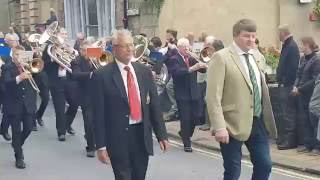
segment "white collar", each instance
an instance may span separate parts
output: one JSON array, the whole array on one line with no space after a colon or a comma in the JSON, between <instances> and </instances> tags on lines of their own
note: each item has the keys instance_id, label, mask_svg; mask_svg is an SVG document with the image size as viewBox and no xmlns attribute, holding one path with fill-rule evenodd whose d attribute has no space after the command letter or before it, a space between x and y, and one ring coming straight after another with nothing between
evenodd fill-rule
<instances>
[{"instance_id":1,"label":"white collar","mask_svg":"<svg viewBox=\"0 0 320 180\"><path fill-rule=\"evenodd\" d=\"M254 52L253 51L255 50L251 49L247 52L244 52L233 40L233 45L236 51L236 53L240 56L244 54L251 54L251 56Z\"/></svg>"},{"instance_id":2,"label":"white collar","mask_svg":"<svg viewBox=\"0 0 320 180\"><path fill-rule=\"evenodd\" d=\"M128 65L125 64L116 59L115 58L116 64L117 62L118 68L121 70L119 71L125 70L123 69L127 66L129 66L129 67L131 71L134 70L132 65L131 60L129 61Z\"/></svg>"}]
</instances>

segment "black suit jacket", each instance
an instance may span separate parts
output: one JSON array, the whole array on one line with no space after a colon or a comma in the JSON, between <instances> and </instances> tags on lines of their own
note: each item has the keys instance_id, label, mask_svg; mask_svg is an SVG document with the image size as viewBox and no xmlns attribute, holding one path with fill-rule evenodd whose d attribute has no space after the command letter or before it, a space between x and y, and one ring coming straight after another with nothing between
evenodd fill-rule
<instances>
[{"instance_id":1,"label":"black suit jacket","mask_svg":"<svg viewBox=\"0 0 320 180\"><path fill-rule=\"evenodd\" d=\"M93 116L95 130L96 146L98 149L102 147L106 146L111 156L122 156L130 149L128 140L129 116L130 112L128 100L121 73L116 62L114 62L94 72L92 79L93 79L92 93L93 97ZM142 121L144 128L144 139L146 152L150 155L154 154L153 151L152 128L158 140L162 140L167 139L166 129L161 115L159 99L152 74L149 68L143 65L136 63L132 63L134 68L139 86L143 117Z\"/></svg>"},{"instance_id":2,"label":"black suit jacket","mask_svg":"<svg viewBox=\"0 0 320 180\"><path fill-rule=\"evenodd\" d=\"M202 97L201 96L200 88L197 82L197 71L195 72L189 72L188 69L187 65L184 61L184 60L178 52L177 54L170 57L166 64L171 75L172 75L174 87L175 94L175 98L178 100L198 100ZM189 65L190 67L196 64L197 62L194 58L190 57L189 58ZM198 71L201 72L206 72L205 68Z\"/></svg>"},{"instance_id":3,"label":"black suit jacket","mask_svg":"<svg viewBox=\"0 0 320 180\"><path fill-rule=\"evenodd\" d=\"M319 74L320 72L320 57L314 53L308 58L311 58L306 60L305 56L302 57L300 61L301 62L297 73L297 77L294 86L296 86L304 98L305 96L305 98L308 103L312 95L315 84L315 80Z\"/></svg>"},{"instance_id":4,"label":"black suit jacket","mask_svg":"<svg viewBox=\"0 0 320 180\"><path fill-rule=\"evenodd\" d=\"M32 87L29 81L27 80L22 81L18 85L16 82L16 78L19 74L17 66L12 62L10 62L2 66L2 71L1 75L3 76L4 84L7 93L6 94L4 106L4 113L11 114L19 114L23 113L23 109L25 108L28 114L34 114L36 110L36 92Z\"/></svg>"},{"instance_id":5,"label":"black suit jacket","mask_svg":"<svg viewBox=\"0 0 320 180\"><path fill-rule=\"evenodd\" d=\"M63 85L62 85L58 75L60 65L54 61L52 61L50 56L49 56L47 52L48 47L49 43L45 48L43 52L42 58L44 62L44 70L47 74L48 80L48 86L51 87L56 88L63 89ZM67 77L70 81L71 79L71 72L70 74L67 70L67 74L66 79Z\"/></svg>"},{"instance_id":6,"label":"black suit jacket","mask_svg":"<svg viewBox=\"0 0 320 180\"><path fill-rule=\"evenodd\" d=\"M291 86L294 84L296 77L297 70L299 65L300 54L299 53L299 49L296 43L293 38L294 37L289 37L283 44L283 46L281 52L280 58L277 70L277 79L279 84L283 84L286 86Z\"/></svg>"},{"instance_id":7,"label":"black suit jacket","mask_svg":"<svg viewBox=\"0 0 320 180\"><path fill-rule=\"evenodd\" d=\"M92 82L90 78L90 74L96 69L90 64L90 61L86 60L83 56L79 56L76 60L71 62L72 74L72 78L78 82L79 89L80 95L80 102L82 106L89 106L91 103L91 92L92 86L91 88Z\"/></svg>"}]
</instances>

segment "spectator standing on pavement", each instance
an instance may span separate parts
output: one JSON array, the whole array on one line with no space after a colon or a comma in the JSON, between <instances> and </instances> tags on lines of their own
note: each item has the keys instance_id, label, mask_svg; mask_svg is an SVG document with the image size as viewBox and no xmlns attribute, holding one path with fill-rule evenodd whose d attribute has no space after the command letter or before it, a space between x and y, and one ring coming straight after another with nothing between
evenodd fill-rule
<instances>
[{"instance_id":1,"label":"spectator standing on pavement","mask_svg":"<svg viewBox=\"0 0 320 180\"><path fill-rule=\"evenodd\" d=\"M303 144L303 136L302 131L299 131L297 124L297 111L296 113L297 99L291 93L296 77L296 73L298 68L300 55L299 53L299 49L289 29L288 25L279 26L279 37L282 43L283 43L279 62L277 70L277 78L279 86L280 95L281 103L281 114L282 114L279 118L279 122L277 122L277 127L279 134L277 142L279 150L283 150L295 148L299 145Z\"/></svg>"},{"instance_id":2,"label":"spectator standing on pavement","mask_svg":"<svg viewBox=\"0 0 320 180\"><path fill-rule=\"evenodd\" d=\"M211 122L215 139L219 142L223 159L224 173L224 180L234 180L239 179L241 172L242 145L245 144L249 151L253 168L252 180L268 180L272 167L268 137L268 135L275 138L277 134L266 81L255 60L260 57L254 50L253 52L257 29L256 24L253 20L246 19L242 19L233 26L233 37L234 41L231 46L215 53L209 65L208 71L207 90L206 98L209 117Z\"/></svg>"},{"instance_id":3,"label":"spectator standing on pavement","mask_svg":"<svg viewBox=\"0 0 320 180\"><path fill-rule=\"evenodd\" d=\"M320 155L320 142L316 139L316 135L318 126L318 118L314 114L310 114L309 107L310 100L314 89L316 77L320 74L320 57L316 53L319 48L312 37L307 36L302 38L301 39L301 49L304 55L300 58L300 64L292 92L293 96L298 97L298 110L299 118L297 126L304 133L300 135L304 138L304 145L298 147L297 151L302 153L309 152L313 155Z\"/></svg>"}]
</instances>

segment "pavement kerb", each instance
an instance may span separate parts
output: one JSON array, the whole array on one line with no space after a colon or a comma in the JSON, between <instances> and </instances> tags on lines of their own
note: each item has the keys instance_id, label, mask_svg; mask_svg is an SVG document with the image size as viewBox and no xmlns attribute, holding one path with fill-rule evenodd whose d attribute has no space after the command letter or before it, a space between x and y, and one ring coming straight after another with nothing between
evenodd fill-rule
<instances>
[{"instance_id":1,"label":"pavement kerb","mask_svg":"<svg viewBox=\"0 0 320 180\"><path fill-rule=\"evenodd\" d=\"M294 166L273 161L272 164L279 167L292 170L299 171L307 173L315 174L316 175L320 175L320 171L315 169L307 168L303 168ZM216 152L221 152L220 149L220 148L197 142L194 142L193 140L192 144L193 144L201 148L202 148L215 151ZM168 136L171 138L181 140L181 138L177 135L173 133L169 132L168 131ZM243 154L243 158L247 160L251 160L250 159L249 155L245 154Z\"/></svg>"}]
</instances>

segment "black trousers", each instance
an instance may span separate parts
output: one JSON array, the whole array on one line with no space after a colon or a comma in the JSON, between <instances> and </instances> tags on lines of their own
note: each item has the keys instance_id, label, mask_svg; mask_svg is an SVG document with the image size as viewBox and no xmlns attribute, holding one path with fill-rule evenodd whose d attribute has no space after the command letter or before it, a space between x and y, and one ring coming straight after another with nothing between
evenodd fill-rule
<instances>
[{"instance_id":1,"label":"black trousers","mask_svg":"<svg viewBox=\"0 0 320 180\"><path fill-rule=\"evenodd\" d=\"M291 145L300 145L304 144L303 131L303 124L301 120L300 120L302 115L303 117L305 113L305 110L301 112L301 108L299 108L300 101L299 103L298 101L298 97L295 97L291 95L292 88L291 86L289 87L282 87L280 88L281 110L281 118L278 120L277 125L279 140L283 142L286 142Z\"/></svg>"},{"instance_id":2,"label":"black trousers","mask_svg":"<svg viewBox=\"0 0 320 180\"><path fill-rule=\"evenodd\" d=\"M177 100L177 105L179 114L180 124L180 134L182 138L182 140L185 146L191 146L191 142L190 138L192 137L196 123L200 119L201 115L201 100Z\"/></svg>"},{"instance_id":3,"label":"black trousers","mask_svg":"<svg viewBox=\"0 0 320 180\"><path fill-rule=\"evenodd\" d=\"M16 114L10 115L8 116L11 121L12 135L12 146L14 150L16 159L23 159L23 151L22 147L26 140L30 134L32 130L34 118L35 118L35 114L28 114L24 108L24 112L21 114ZM21 128L21 123L23 126L23 128Z\"/></svg>"},{"instance_id":4,"label":"black trousers","mask_svg":"<svg viewBox=\"0 0 320 180\"><path fill-rule=\"evenodd\" d=\"M41 99L41 102L39 107L36 113L36 118L38 119L42 119L44 113L49 101L49 91L48 87L42 88L38 87L40 88L40 92L39 95Z\"/></svg>"},{"instance_id":5,"label":"black trousers","mask_svg":"<svg viewBox=\"0 0 320 180\"><path fill-rule=\"evenodd\" d=\"M66 129L70 127L73 122L74 119L79 105L77 102L76 97L75 99L74 94L76 94L76 91L72 93L72 90L68 89L70 88L70 83L67 79L61 78L57 84L57 86L51 86L50 89L51 94L56 116L56 127L58 135L65 135L66 133ZM69 105L67 111L65 111L66 103L66 101Z\"/></svg>"},{"instance_id":6,"label":"black trousers","mask_svg":"<svg viewBox=\"0 0 320 180\"><path fill-rule=\"evenodd\" d=\"M87 151L91 151L95 150L95 144L93 128L93 114L92 107L88 106L83 106L83 105L81 106L82 112L84 123L85 136L87 143L87 148L86 146Z\"/></svg>"},{"instance_id":7,"label":"black trousers","mask_svg":"<svg viewBox=\"0 0 320 180\"><path fill-rule=\"evenodd\" d=\"M9 118L7 114L5 112L2 117L2 121L0 127L0 132L3 133L8 133L8 131L10 124Z\"/></svg>"},{"instance_id":8,"label":"black trousers","mask_svg":"<svg viewBox=\"0 0 320 180\"><path fill-rule=\"evenodd\" d=\"M144 138L144 129L142 124L137 124L139 125L130 125L128 134L129 132L128 148L129 146L127 153L120 156L114 156L110 153L110 158L115 177L115 180L144 180L146 174L149 158L148 154L145 149Z\"/></svg>"},{"instance_id":9,"label":"black trousers","mask_svg":"<svg viewBox=\"0 0 320 180\"><path fill-rule=\"evenodd\" d=\"M208 121L206 105L205 99L206 93L206 89L207 83L205 82L201 82L203 83L199 83L199 85L201 93L201 100L200 98L201 104L201 112L199 122L197 125L199 125L206 124Z\"/></svg>"}]
</instances>

